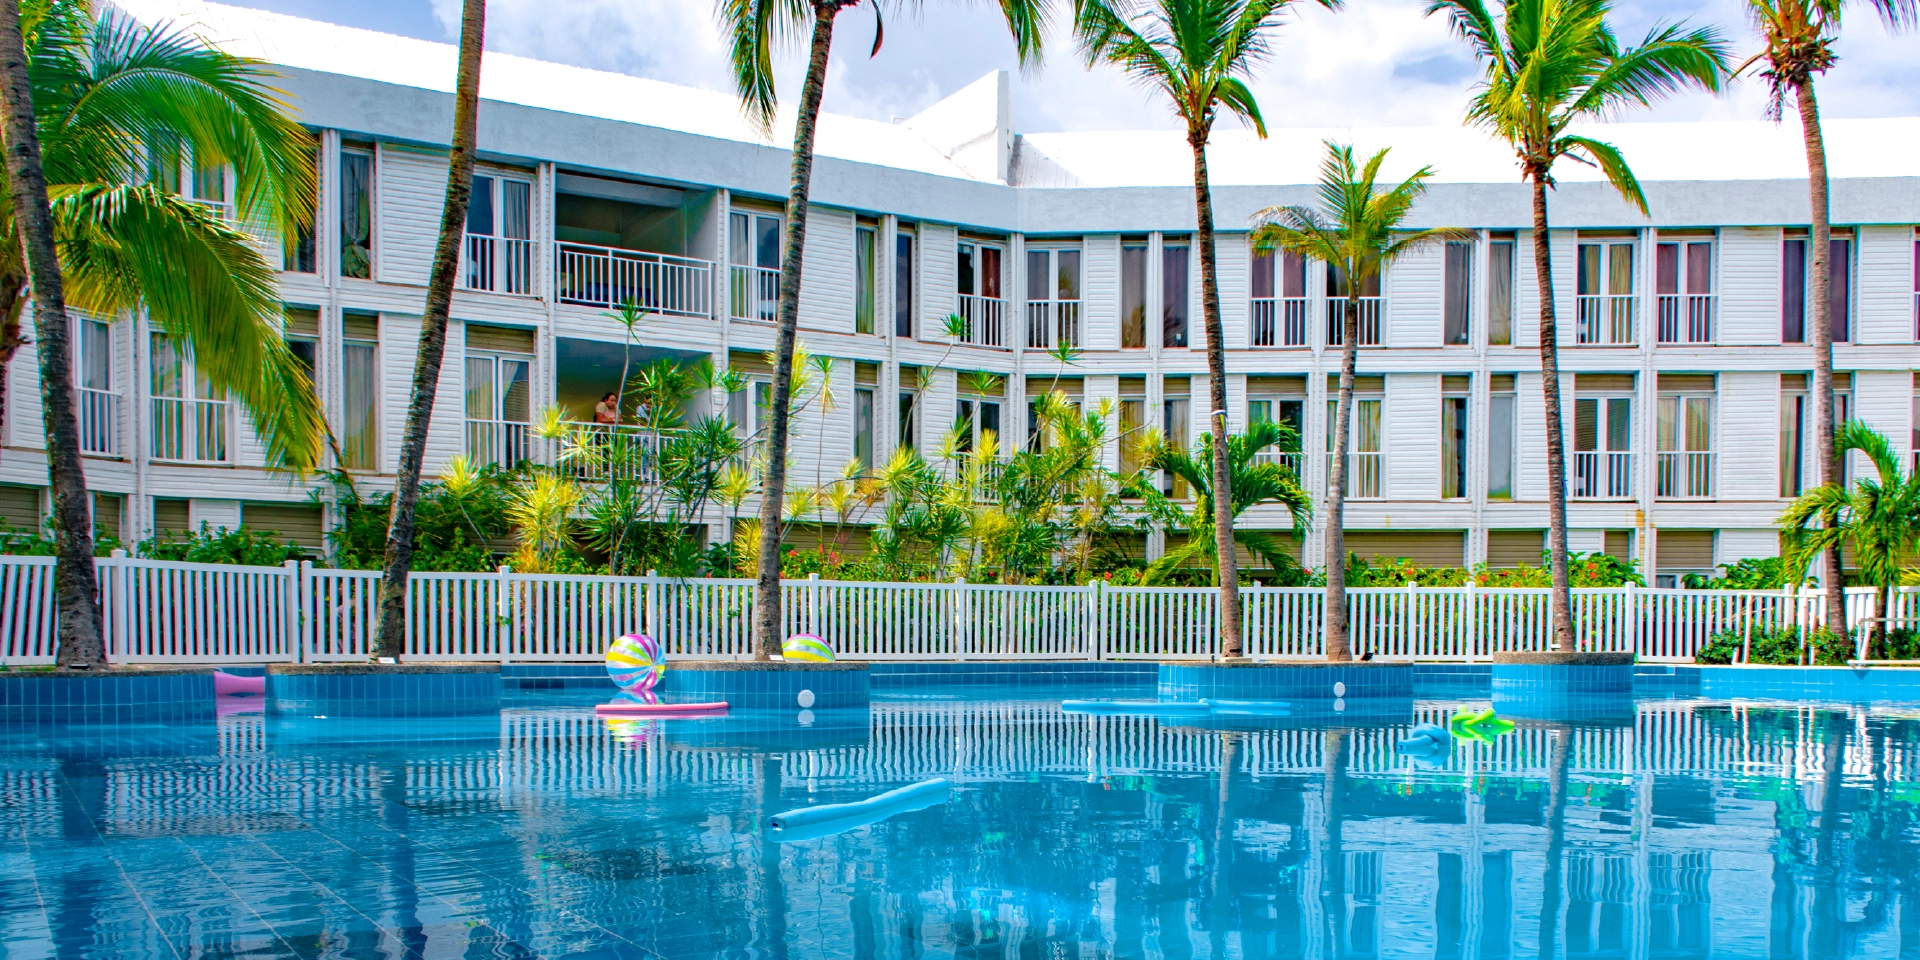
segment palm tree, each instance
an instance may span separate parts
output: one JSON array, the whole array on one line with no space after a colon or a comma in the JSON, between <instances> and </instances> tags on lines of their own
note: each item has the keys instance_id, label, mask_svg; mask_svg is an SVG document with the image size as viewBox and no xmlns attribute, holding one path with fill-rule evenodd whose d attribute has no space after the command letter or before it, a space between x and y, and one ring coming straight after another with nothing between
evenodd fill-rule
<instances>
[{"instance_id":1,"label":"palm tree","mask_svg":"<svg viewBox=\"0 0 1920 960\"><path fill-rule=\"evenodd\" d=\"M273 269L248 230L277 233L289 248L312 223L316 180L312 138L290 117L263 63L224 53L168 28L143 26L108 7L98 14L77 0L29 0L23 15L17 0L8 0L0 40L8 67L8 174L15 188L0 191L0 375L21 344L21 313L31 285L59 558L57 577L62 663L103 663L93 587L91 525L73 396L67 305L97 316L117 316L143 309L151 326L182 345L210 386L235 396L249 413L273 467L299 473L317 464L324 421L306 372L279 336L283 315ZM176 194L180 173L188 160L223 189L231 172L234 204L217 208Z\"/></svg>"},{"instance_id":2,"label":"palm tree","mask_svg":"<svg viewBox=\"0 0 1920 960\"><path fill-rule=\"evenodd\" d=\"M1747 11L1767 48L1741 65L1741 69L1763 58L1768 64L1762 75L1770 87L1769 116L1778 121L1790 93L1800 116L1808 167L1810 210L1811 275L1807 292L1811 301L1811 341L1814 348L1814 412L1819 484L1839 483L1842 456L1836 445L1832 355L1831 232L1827 163L1814 80L1833 66L1837 58L1832 48L1841 27L1845 0L1747 0ZM1823 574L1828 624L1845 624L1844 585L1839 554L1825 557ZM1891 28L1911 27L1920 16L1920 0L1864 0Z\"/></svg>"},{"instance_id":3,"label":"palm tree","mask_svg":"<svg viewBox=\"0 0 1920 960\"><path fill-rule=\"evenodd\" d=\"M1137 445L1144 471L1126 479L1130 495L1141 499L1143 511L1165 529L1185 529L1194 533L1185 545L1163 556L1147 569L1144 582L1159 582L1198 558L1219 570L1216 555L1222 540L1243 547L1277 571L1297 570L1298 565L1286 548L1287 541L1297 542L1311 526L1312 500L1292 470L1279 461L1260 457L1268 449L1285 448L1294 435L1288 426L1258 419L1242 434L1228 437L1226 460L1229 466L1227 537L1217 537L1218 513L1213 496L1214 447L1212 434L1202 434L1191 452L1168 444L1159 430L1144 430ZM1232 522L1250 507L1275 502L1287 508L1292 520L1291 532L1245 529ZM1159 491L1146 471L1171 473L1195 489L1194 509L1190 513Z\"/></svg>"},{"instance_id":4,"label":"palm tree","mask_svg":"<svg viewBox=\"0 0 1920 960\"><path fill-rule=\"evenodd\" d=\"M868 2L876 16L875 54L879 51L881 0L716 0L717 15L730 37L730 54L736 88L749 115L764 128L771 125L777 101L772 62L775 45L808 31L808 63L794 127L790 179L776 311L776 344L773 361L766 468L762 480L754 624L755 660L767 660L780 648L780 556L795 342L816 129L837 16L844 11ZM1038 64L1041 54L1046 0L998 0L1023 65Z\"/></svg>"},{"instance_id":5,"label":"palm tree","mask_svg":"<svg viewBox=\"0 0 1920 960\"><path fill-rule=\"evenodd\" d=\"M383 567L376 657L398 660L404 649L406 602L414 545L414 521L430 423L444 354L453 286L459 265L475 164L479 77L483 52L485 0L464 0L455 96L455 114L443 215L428 283L405 431L401 443Z\"/></svg>"},{"instance_id":6,"label":"palm tree","mask_svg":"<svg viewBox=\"0 0 1920 960\"><path fill-rule=\"evenodd\" d=\"M1389 151L1382 148L1359 167L1351 146L1328 143L1319 188L1322 211L1303 206L1274 207L1261 212L1252 240L1259 250L1279 249L1336 266L1346 278L1347 298L1342 324L1342 356L1333 435L1334 447L1327 496L1328 521L1325 551L1327 659L1351 660L1345 591L1344 517L1354 382L1356 375L1360 294L1364 284L1401 257L1439 241L1471 238L1471 233L1449 228L1405 232L1401 226L1434 170L1424 166L1398 185L1387 190L1376 189L1377 174Z\"/></svg>"},{"instance_id":7,"label":"palm tree","mask_svg":"<svg viewBox=\"0 0 1920 960\"><path fill-rule=\"evenodd\" d=\"M1850 489L1836 484L1822 484L1793 501L1778 521L1787 534L1789 565L1798 579L1816 555L1839 557L1843 546L1850 546L1861 577L1877 588L1872 644L1877 651L1885 646L1893 591L1920 543L1920 478L1907 473L1888 439L1856 419L1841 426L1835 447L1842 455L1858 449L1875 465L1878 478L1860 477ZM1843 620L1829 620L1829 624L1845 624Z\"/></svg>"},{"instance_id":8,"label":"palm tree","mask_svg":"<svg viewBox=\"0 0 1920 960\"><path fill-rule=\"evenodd\" d=\"M1622 48L1608 21L1612 0L1500 0L1504 15L1496 18L1484 0L1432 0L1427 13L1448 12L1453 31L1473 49L1486 72L1468 107L1467 120L1507 142L1515 152L1523 179L1531 185L1535 272L1540 297L1539 344L1546 420L1553 634L1557 651L1575 651L1567 551L1566 463L1557 349L1558 333L1548 231L1547 189L1554 185L1553 166L1562 157L1599 167L1616 191L1645 214L1648 202L1624 157L1613 145L1570 131L1575 124L1602 120L1633 106L1644 106L1689 87L1717 91L1726 72L1725 43L1713 28L1686 30L1679 24L1655 24L1638 47Z\"/></svg>"},{"instance_id":9,"label":"palm tree","mask_svg":"<svg viewBox=\"0 0 1920 960\"><path fill-rule=\"evenodd\" d=\"M1215 262L1215 238L1206 150L1215 120L1223 109L1251 126L1264 139L1266 129L1256 101L1243 79L1269 55L1268 35L1295 0L1077 0L1075 31L1088 66L1104 63L1119 68L1137 82L1164 95L1182 121L1193 156L1195 206L1202 287L1202 311L1207 340L1213 488L1230 494L1215 499L1213 525L1220 597L1221 648L1228 659L1244 656L1236 558L1232 545L1225 352ZM1341 0L1317 0L1324 8L1338 8Z\"/></svg>"}]
</instances>

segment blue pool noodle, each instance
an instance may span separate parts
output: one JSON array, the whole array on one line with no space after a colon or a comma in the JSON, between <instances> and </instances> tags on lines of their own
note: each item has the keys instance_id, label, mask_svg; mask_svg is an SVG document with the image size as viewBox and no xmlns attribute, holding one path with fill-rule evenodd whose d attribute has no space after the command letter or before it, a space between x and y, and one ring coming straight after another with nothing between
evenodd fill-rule
<instances>
[{"instance_id":1,"label":"blue pool noodle","mask_svg":"<svg viewBox=\"0 0 1920 960\"><path fill-rule=\"evenodd\" d=\"M1215 714L1253 716L1289 716L1291 712L1290 704L1284 701L1232 700L1220 700L1208 699L1201 701Z\"/></svg>"},{"instance_id":2,"label":"blue pool noodle","mask_svg":"<svg viewBox=\"0 0 1920 960\"><path fill-rule=\"evenodd\" d=\"M945 778L936 778L879 794L866 800L849 803L817 805L779 813L770 818L769 825L772 829L785 830L831 822L843 830L860 824L840 826L839 822L870 816L868 823L899 812L919 809L946 801L950 784Z\"/></svg>"}]
</instances>

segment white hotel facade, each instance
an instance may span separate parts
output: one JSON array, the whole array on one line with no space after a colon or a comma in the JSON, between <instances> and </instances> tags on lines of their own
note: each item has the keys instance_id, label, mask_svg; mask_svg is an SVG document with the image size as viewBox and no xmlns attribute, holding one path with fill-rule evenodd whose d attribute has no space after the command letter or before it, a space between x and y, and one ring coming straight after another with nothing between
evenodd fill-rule
<instances>
[{"instance_id":1,"label":"white hotel facade","mask_svg":"<svg viewBox=\"0 0 1920 960\"><path fill-rule=\"evenodd\" d=\"M1113 399L1121 423L1192 437L1205 429L1206 367L1187 147L1177 132L1017 134L1011 127L1007 76L995 73L914 117L887 123L827 115L821 125L801 297L801 339L812 353L834 357L834 409L809 409L793 444L796 482L831 479L856 455L883 462L901 442L930 451L957 420L1024 437L1029 396L1057 387L1085 402ZM1642 217L1589 172L1572 167L1551 199L1574 549L1635 556L1662 578L1778 551L1773 518L1811 480L1805 287L1807 197L1797 126L1750 122L1606 126L1645 184L1652 214ZM764 379L788 163L786 127L761 137L724 94L489 53L485 66L475 201L430 442L429 472L462 453L483 461L546 455L526 428L550 405L581 421L617 380L625 331L606 313L628 296L650 308L632 357L710 358ZM1506 151L1467 129L1287 130L1284 104L1268 104L1271 139L1223 129L1212 149L1231 419L1284 418L1302 431L1301 471L1318 498L1326 485L1329 378L1337 373L1325 266L1255 254L1246 231L1260 208L1309 201L1323 137L1394 148L1390 174L1432 163L1439 172L1414 225L1471 227L1475 240L1433 248L1393 266L1363 309L1348 542L1356 552L1445 564L1537 562L1548 511L1529 198ZM121 6L278 64L290 102L320 140L321 202L313 243L280 274L290 337L311 360L343 463L364 490L392 481L444 183L455 51L443 45L186 0L125 0ZM268 473L243 411L210 394L138 317L80 324L77 388L99 527L125 541L196 525L269 527L315 543L329 518L309 497L317 482ZM1830 121L1837 275L1835 360L1845 410L1884 431L1909 458L1920 430L1914 368L1920 365L1920 119ZM32 526L46 506L37 369L30 347L11 364L0 466L0 519ZM950 342L942 319L957 312L971 321L966 342ZM1047 351L1064 340L1082 352L1064 368ZM1284 526L1283 513L1253 511L1250 524ZM982 395L971 370L1003 378ZM1302 548L1318 566L1319 527Z\"/></svg>"}]
</instances>

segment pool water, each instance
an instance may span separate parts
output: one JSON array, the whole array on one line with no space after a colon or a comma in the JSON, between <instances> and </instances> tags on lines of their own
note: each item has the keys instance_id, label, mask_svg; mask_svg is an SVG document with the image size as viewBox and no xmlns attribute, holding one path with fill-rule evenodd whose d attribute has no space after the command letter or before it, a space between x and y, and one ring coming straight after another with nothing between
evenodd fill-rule
<instances>
[{"instance_id":1,"label":"pool water","mask_svg":"<svg viewBox=\"0 0 1920 960\"><path fill-rule=\"evenodd\" d=\"M1144 717L1063 715L1057 699L973 687L877 699L869 711L737 713L724 719L604 722L591 716L592 697L559 693L516 701L496 717L377 721L227 715L198 726L13 728L0 746L0 953L7 957L676 958L1127 958L1912 957L1920 955L1920 714L1856 707L1642 700L1631 723L1526 726L1490 744L1460 743L1442 762L1416 765L1391 749L1414 719L1443 718L1461 704L1421 701L1397 720L1248 720L1215 729ZM821 839L780 843L761 826L779 810L857 799L933 776L953 781L949 802Z\"/></svg>"}]
</instances>

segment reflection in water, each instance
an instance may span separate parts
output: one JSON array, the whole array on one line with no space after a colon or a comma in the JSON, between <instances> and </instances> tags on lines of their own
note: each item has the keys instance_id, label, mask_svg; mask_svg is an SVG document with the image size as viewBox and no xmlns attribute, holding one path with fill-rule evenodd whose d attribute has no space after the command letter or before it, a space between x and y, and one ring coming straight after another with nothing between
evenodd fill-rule
<instances>
[{"instance_id":1,"label":"reflection in water","mask_svg":"<svg viewBox=\"0 0 1920 960\"><path fill-rule=\"evenodd\" d=\"M1391 749L1414 722L1446 717L1456 704L1424 704L1403 722L1217 730L1139 717L1067 716L1049 701L889 700L846 718L822 714L806 729L782 713L636 726L609 725L562 701L466 720L413 721L404 730L231 715L207 731L36 730L0 743L0 955L140 958L187 955L544 957L574 955L885 960L933 956L1025 960L1434 957L1439 960L1920 957L1919 722L1884 712L1663 701L1642 703L1631 724L1529 724L1491 744L1460 743L1443 765L1415 766ZM950 802L816 841L776 844L763 828L774 810L850 800L935 775L955 782Z\"/></svg>"}]
</instances>

